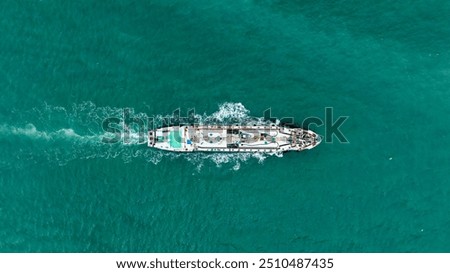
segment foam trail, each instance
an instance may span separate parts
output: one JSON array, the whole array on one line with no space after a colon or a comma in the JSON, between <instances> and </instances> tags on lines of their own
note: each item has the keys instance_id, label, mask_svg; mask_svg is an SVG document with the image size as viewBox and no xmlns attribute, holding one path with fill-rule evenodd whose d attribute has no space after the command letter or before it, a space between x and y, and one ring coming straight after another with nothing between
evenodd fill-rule
<instances>
[{"instance_id":1,"label":"foam trail","mask_svg":"<svg viewBox=\"0 0 450 273\"><path fill-rule=\"evenodd\" d=\"M217 120L223 122L229 121L230 120L243 121L249 119L249 115L250 111L246 109L244 105L240 103L232 103L228 102L220 105L219 106L219 110L210 115L208 118Z\"/></svg>"},{"instance_id":2,"label":"foam trail","mask_svg":"<svg viewBox=\"0 0 450 273\"><path fill-rule=\"evenodd\" d=\"M64 128L54 131L49 132L47 131L38 130L34 124L29 123L23 127L18 127L6 125L4 124L0 125L0 135L8 136L23 137L33 140L52 141L82 142L89 143L87 142L95 143L100 141L106 135L80 135L70 128Z\"/></svg>"}]
</instances>

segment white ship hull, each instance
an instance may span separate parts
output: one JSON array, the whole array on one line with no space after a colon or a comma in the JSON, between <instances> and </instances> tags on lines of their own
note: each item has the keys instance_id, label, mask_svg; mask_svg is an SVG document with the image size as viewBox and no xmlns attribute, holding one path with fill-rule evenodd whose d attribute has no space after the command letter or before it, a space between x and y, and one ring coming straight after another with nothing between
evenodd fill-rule
<instances>
[{"instance_id":1,"label":"white ship hull","mask_svg":"<svg viewBox=\"0 0 450 273\"><path fill-rule=\"evenodd\" d=\"M269 126L242 126L238 125L222 126L209 126L201 125L179 126L165 127L154 130L148 132L148 146L159 149L176 152L240 152L271 153L293 151L300 151L315 148L321 141L320 136L312 131L299 128L290 128L273 125Z\"/></svg>"}]
</instances>

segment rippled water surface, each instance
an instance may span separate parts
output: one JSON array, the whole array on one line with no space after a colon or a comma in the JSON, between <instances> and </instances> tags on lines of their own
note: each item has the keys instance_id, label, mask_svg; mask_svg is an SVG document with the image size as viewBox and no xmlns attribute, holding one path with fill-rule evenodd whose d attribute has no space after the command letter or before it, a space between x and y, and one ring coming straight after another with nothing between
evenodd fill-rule
<instances>
[{"instance_id":1,"label":"rippled water surface","mask_svg":"<svg viewBox=\"0 0 450 273\"><path fill-rule=\"evenodd\" d=\"M437 252L450 252L450 193L449 166L450 131L448 126L450 75L450 4L444 1L355 3L347 1L240 0L236 1L114 1L6 1L1 3L0 78L0 251L7 252ZM261 116L268 107L276 117L293 117L297 122L312 116L324 119L326 107L333 107L334 117L349 116L340 129L351 143L323 143L313 150L282 155L238 154L175 154L152 150L138 143L134 134L130 144L106 144L101 141L105 134L101 126L103 119L122 116L124 107L136 113L161 118L179 108L183 114L192 107L202 119L245 119ZM325 126L311 128L325 136Z\"/></svg>"}]
</instances>

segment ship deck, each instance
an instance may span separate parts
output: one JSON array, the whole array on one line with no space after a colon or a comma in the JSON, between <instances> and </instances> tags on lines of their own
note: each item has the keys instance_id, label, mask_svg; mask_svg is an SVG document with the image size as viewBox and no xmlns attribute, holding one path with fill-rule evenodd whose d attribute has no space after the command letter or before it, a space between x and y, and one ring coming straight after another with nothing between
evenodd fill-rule
<instances>
[{"instance_id":1,"label":"ship deck","mask_svg":"<svg viewBox=\"0 0 450 273\"><path fill-rule=\"evenodd\" d=\"M149 132L149 146L160 149L181 152L203 151L208 152L272 152L293 150L310 149L309 144L301 138L305 131L301 129L296 129L273 126L176 126L162 128ZM317 144L312 143L313 147Z\"/></svg>"}]
</instances>

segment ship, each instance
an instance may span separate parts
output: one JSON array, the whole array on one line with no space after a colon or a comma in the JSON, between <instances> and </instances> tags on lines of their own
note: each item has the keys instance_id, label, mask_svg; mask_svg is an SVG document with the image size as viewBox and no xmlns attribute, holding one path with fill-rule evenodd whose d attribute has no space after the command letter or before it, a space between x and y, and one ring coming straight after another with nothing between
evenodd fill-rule
<instances>
[{"instance_id":1,"label":"ship","mask_svg":"<svg viewBox=\"0 0 450 273\"><path fill-rule=\"evenodd\" d=\"M240 153L274 153L309 150L317 146L321 141L321 137L316 133L310 130L299 128L284 126L280 126L276 124L262 125L253 124L251 125L236 125L195 125L173 126L164 127L148 131L148 146L158 149L175 152L217 152Z\"/></svg>"}]
</instances>

